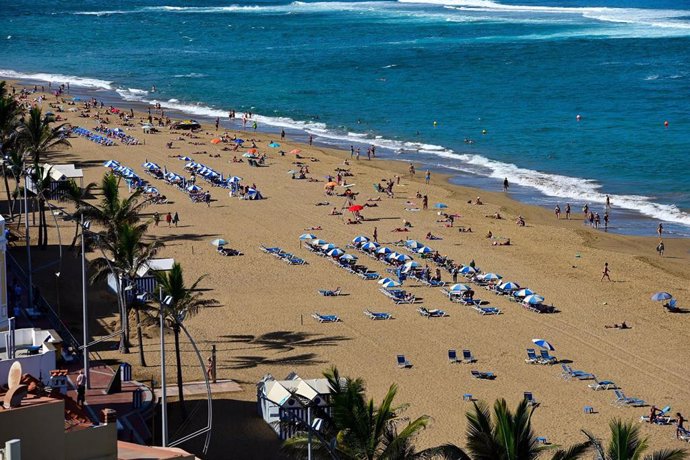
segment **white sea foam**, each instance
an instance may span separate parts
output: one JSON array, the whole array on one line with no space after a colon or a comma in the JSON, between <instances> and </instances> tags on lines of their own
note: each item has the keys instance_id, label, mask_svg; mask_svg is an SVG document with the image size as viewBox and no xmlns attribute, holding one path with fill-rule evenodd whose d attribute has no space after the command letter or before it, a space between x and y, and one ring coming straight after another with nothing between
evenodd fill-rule
<instances>
[{"instance_id":1,"label":"white sea foam","mask_svg":"<svg viewBox=\"0 0 690 460\"><path fill-rule=\"evenodd\" d=\"M201 73L197 73L191 72L193 73L184 74L180 74L174 75L174 78L203 78L207 76L206 74Z\"/></svg>"},{"instance_id":2,"label":"white sea foam","mask_svg":"<svg viewBox=\"0 0 690 460\"><path fill-rule=\"evenodd\" d=\"M111 82L103 80L91 78L73 76L57 74L41 73L23 73L10 70L0 69L0 77L15 79L36 80L40 81L53 82L59 84L69 83L74 86L101 89L112 89Z\"/></svg>"}]
</instances>

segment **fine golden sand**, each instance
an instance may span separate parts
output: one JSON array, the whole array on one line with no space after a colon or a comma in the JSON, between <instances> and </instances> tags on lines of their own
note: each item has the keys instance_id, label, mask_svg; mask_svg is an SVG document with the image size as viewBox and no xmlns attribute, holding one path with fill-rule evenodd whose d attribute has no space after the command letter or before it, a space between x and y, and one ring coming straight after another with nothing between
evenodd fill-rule
<instances>
[{"instance_id":1,"label":"fine golden sand","mask_svg":"<svg viewBox=\"0 0 690 460\"><path fill-rule=\"evenodd\" d=\"M266 168L228 162L235 154L210 143L217 133L207 125L198 138L174 142L174 149L164 148L167 142L179 136L167 132L144 135L138 127L129 131L147 145L103 147L81 138L71 138L72 147L58 162L73 162L84 167L86 182L98 182L106 171L100 163L114 158L149 180L140 165L147 159L183 175L185 162L169 156L186 155L227 175L243 176L245 185L255 183L267 199L258 202L229 198L227 190L211 187L212 205L192 203L184 193L160 181L150 180L172 202L148 207L146 213L177 211L181 220L178 228L151 224L150 235L167 243L160 255L181 262L189 282L206 273L202 286L219 303L185 322L205 353L217 343L219 377L241 381L244 392L215 397L255 402L255 382L268 372L280 379L293 370L305 378L318 377L328 366L337 365L343 374L365 378L369 394L379 400L392 382L399 386L398 401L410 403L407 416L432 415L433 423L419 438L420 446L464 442L464 414L471 406L461 398L465 392L490 403L502 396L514 404L529 390L541 404L533 416L536 433L559 445L582 441L581 428L607 438L607 423L611 418L636 419L650 410L612 407L613 391L591 391L586 382L562 380L560 366L526 365L524 358L533 338L546 338L557 348L553 354L576 368L616 382L627 394L687 415L690 410L688 380L688 314L670 314L649 297L658 290L672 291L680 305L690 307L688 240L666 240L666 257L655 254L656 238L637 238L608 234L583 226L579 208L571 221L556 221L551 212L512 201L506 195L448 185L445 179L434 173L430 185L424 185L422 170L411 180L405 163L362 159L343 166L350 153L302 145L258 132L236 134L245 139L257 138L258 150L269 155ZM504 311L501 316L481 316L470 308L449 302L439 289L406 282L404 288L423 299L418 305L395 305L378 291L379 284L352 275L301 247L298 235L309 232L344 249L357 234L371 236L375 226L382 244L408 238L423 241L428 231L443 239L426 243L459 263L474 259L479 267L540 293L561 312L542 316L477 287L477 296ZM342 208L345 198L324 195L325 177L338 167L351 169L355 176L347 178L361 205L378 195L371 184L399 175L401 179L393 200L382 194L377 207L364 208L365 223L347 226L348 210L341 216L328 215L333 207ZM405 203L409 200L421 207L416 191L429 195L429 204L447 203L447 212L460 214L454 225L472 227L473 233L461 233L438 222L437 209L407 213ZM317 158L316 163L304 159L315 182L292 180L288 170L296 168L294 155L281 156L267 145L272 139L282 143L280 150L302 149L301 156ZM674 427L643 426L654 447L683 447L674 437ZM259 245L278 246L309 262L305 266L290 266L259 250ZM113 314L98 319L105 326L116 322L114 297L97 295L94 307ZM469 348L478 359L476 364L448 364L447 350ZM222 237L245 255L238 257L220 257L209 241ZM202 379L190 347L184 344L185 377L190 380ZM152 367L158 361L156 328L147 330L147 359ZM419 306L444 309L450 317L424 320L415 310ZM371 321L361 313L365 308L393 313L393 321ZM309 316L314 312L339 315L343 322L320 325ZM351 250L369 268L385 275L386 265ZM494 247L484 235L490 230L496 236L510 238L512 246ZM472 380L470 369L495 372L496 381ZM68 114L68 123L93 129L95 121ZM316 290L340 287L347 296L322 298ZM395 354L404 354L413 365L412 369L397 369ZM414 225L409 233L390 232L405 219ZM605 261L609 263L612 282L599 281ZM263 458L244 450L240 439L236 458ZM631 330L606 329L603 325L626 321ZM136 370L141 379L159 371L154 367ZM524 216L528 225L522 229L514 223L518 215ZM466 203L479 195L484 203L481 207ZM217 421L235 416L227 412L214 414ZM214 438L233 438L233 433L214 432ZM584 405L594 406L595 415L583 414ZM484 217L500 211L503 221ZM135 347L127 360L136 364ZM79 298L62 301L79 305ZM330 206L314 205L327 200Z\"/></svg>"}]
</instances>

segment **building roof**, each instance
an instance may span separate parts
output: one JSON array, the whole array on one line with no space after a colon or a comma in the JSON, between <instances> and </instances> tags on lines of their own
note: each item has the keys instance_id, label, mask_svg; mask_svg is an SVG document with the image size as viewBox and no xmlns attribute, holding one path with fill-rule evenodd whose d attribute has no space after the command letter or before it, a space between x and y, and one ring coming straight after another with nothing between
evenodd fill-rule
<instances>
[{"instance_id":1,"label":"building roof","mask_svg":"<svg viewBox=\"0 0 690 460\"><path fill-rule=\"evenodd\" d=\"M159 259L152 259L149 261L137 271L137 275L141 277L146 275L150 271L167 271L171 270L175 262L174 258L163 258Z\"/></svg>"},{"instance_id":2,"label":"building roof","mask_svg":"<svg viewBox=\"0 0 690 460\"><path fill-rule=\"evenodd\" d=\"M117 445L118 449L118 460L132 460L136 459L157 460L166 460L170 459L179 460L194 460L198 458L193 455L188 453L182 449L169 447L145 446L123 441L118 441Z\"/></svg>"},{"instance_id":3,"label":"building roof","mask_svg":"<svg viewBox=\"0 0 690 460\"><path fill-rule=\"evenodd\" d=\"M265 378L259 385L264 396L269 400L280 406L284 405L292 396L296 395L308 401L312 401L319 396L330 394L331 390L327 378L305 380L296 375L291 375L289 379L279 381L272 378Z\"/></svg>"}]
</instances>

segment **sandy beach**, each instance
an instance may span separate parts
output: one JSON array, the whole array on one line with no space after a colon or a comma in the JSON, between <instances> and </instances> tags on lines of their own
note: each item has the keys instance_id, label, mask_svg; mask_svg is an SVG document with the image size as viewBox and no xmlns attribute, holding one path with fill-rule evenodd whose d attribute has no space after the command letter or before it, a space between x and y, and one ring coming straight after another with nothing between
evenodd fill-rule
<instances>
[{"instance_id":1,"label":"sandy beach","mask_svg":"<svg viewBox=\"0 0 690 460\"><path fill-rule=\"evenodd\" d=\"M611 418L638 419L650 409L613 407L613 391L592 391L585 382L561 379L561 367L525 364L526 348L534 348L532 338L544 338L555 346L554 356L576 368L617 383L626 394L685 415L690 412L687 363L690 358L687 330L690 315L668 312L649 297L659 290L673 293L681 307L689 309L690 241L665 238L666 252L662 258L654 251L659 240L610 234L584 226L581 209L573 209L572 220L556 220L552 212L513 201L508 194L449 185L445 177L434 173L428 186L422 170L410 178L408 163L350 158L350 153L301 144L263 133L227 129L228 135L255 140L259 153L269 156L263 168L230 161L248 150L223 151L234 144L211 144L211 140L224 132L206 124L195 138L180 137L163 127L159 133L144 134L138 124L146 115L137 113L134 128L123 128L146 145L104 147L79 137L70 137L72 147L49 164L71 162L84 169L85 183L98 182L107 170L101 164L112 158L131 168L167 196L169 203L146 207L148 215L179 212L180 225L169 228L164 220L149 233L166 244L160 255L180 261L189 282L206 273L202 286L218 303L186 321L188 329L207 354L212 343L218 346L218 377L237 380L245 391L215 398L255 402L255 383L268 372L280 378L292 371L311 379L333 364L344 374L364 378L370 395L379 400L392 382L399 385L399 402L410 403L409 416L429 414L434 421L419 439L420 446L464 442L465 412L471 406L461 398L465 392L490 403L503 396L513 405L529 390L541 404L533 416L537 434L558 445L583 441L582 428L606 438ZM475 295L503 311L499 316L483 316L468 307L452 302L439 290L408 279L402 287L422 300L413 305L396 305L379 292L379 285L339 269L335 264L306 250L298 237L307 231L359 257L360 263L385 276L388 266L345 247L358 235L371 236L376 227L380 244L392 247L397 240L416 239L459 263L475 260L478 267L543 295L559 312L539 315L477 286ZM210 205L192 202L183 192L145 174L141 164L148 160L188 178L180 154L229 175L241 176L244 184L255 184L266 199L251 201L228 197L228 190L196 182L213 196ZM353 175L346 178L358 204L376 204L363 210L364 222L353 226L346 223L353 213L331 216L332 208L342 209L347 199L323 193L327 175L335 176L337 168L348 169ZM115 298L98 289L91 300L101 332L117 323ZM653 448L685 446L674 439L675 427L643 426ZM147 369L135 369L142 380L158 372L157 330L147 329ZM307 265L291 266L259 250L260 245L280 247L307 261ZM470 349L479 361L473 364L448 364L447 349ZM185 344L185 379L199 380L201 375L189 345ZM243 256L221 257L209 242L224 237ZM400 176L393 199L375 191L373 184ZM97 120L66 111L67 123L93 130ZM237 458L262 458L242 449L242 439L216 431L213 437L236 440ZM420 306L445 310L449 317L425 319L415 311ZM451 229L441 222L435 203L447 204L443 212L459 215ZM361 312L365 309L393 313L394 321L372 321ZM307 166L314 181L291 179L298 160ZM81 298L62 295L63 312L79 312ZM338 315L342 322L321 325L310 317L315 312ZM135 347L127 357L111 351L101 352L102 356L137 363ZM494 381L472 379L470 369L495 372ZM323 298L317 290L341 288L345 296ZM414 365L409 369L398 369L395 355L402 354ZM429 210L405 211L423 205L416 193L428 196ZM609 262L611 281L600 281L605 262ZM631 327L628 331L603 327L624 321ZM407 233L394 232L405 220L413 224ZM49 283L41 290L49 300L54 288ZM222 458L213 443L209 458ZM519 228L514 220L523 215L527 226ZM234 417L233 413L215 413L218 420ZM117 116L109 115L112 127L119 127ZM584 414L585 405L593 406L596 414ZM509 238L511 246L491 245ZM64 282L78 290L78 279ZM460 226L471 227L472 233L457 231ZM270 141L280 142L280 148L268 148ZM69 257L65 263L78 265L78 259ZM424 240L429 231L440 239ZM505 218L498 220L488 217L497 212ZM468 204L480 196L483 205ZM444 269L442 281L453 281ZM70 240L73 224L65 223ZM289 151L300 148L299 160Z\"/></svg>"}]
</instances>

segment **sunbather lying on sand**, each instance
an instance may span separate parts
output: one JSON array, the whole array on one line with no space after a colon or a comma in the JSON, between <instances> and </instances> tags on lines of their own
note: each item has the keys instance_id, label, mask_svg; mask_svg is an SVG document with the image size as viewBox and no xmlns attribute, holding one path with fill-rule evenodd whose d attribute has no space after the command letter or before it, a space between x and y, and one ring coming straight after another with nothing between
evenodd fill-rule
<instances>
[{"instance_id":1,"label":"sunbather lying on sand","mask_svg":"<svg viewBox=\"0 0 690 460\"><path fill-rule=\"evenodd\" d=\"M400 227L393 229L392 232L409 232L409 229L405 227L400 228Z\"/></svg>"},{"instance_id":2,"label":"sunbather lying on sand","mask_svg":"<svg viewBox=\"0 0 690 460\"><path fill-rule=\"evenodd\" d=\"M361 221L359 220L353 220L349 218L348 217L346 224L350 225L353 224L361 224Z\"/></svg>"},{"instance_id":3,"label":"sunbather lying on sand","mask_svg":"<svg viewBox=\"0 0 690 460\"><path fill-rule=\"evenodd\" d=\"M331 204L327 201L323 201L325 202L319 202L314 205L316 206L328 206Z\"/></svg>"},{"instance_id":4,"label":"sunbather lying on sand","mask_svg":"<svg viewBox=\"0 0 690 460\"><path fill-rule=\"evenodd\" d=\"M510 239L506 239L504 242L500 242L496 241L492 242L492 245L495 246L506 246L511 245L511 243Z\"/></svg>"},{"instance_id":5,"label":"sunbather lying on sand","mask_svg":"<svg viewBox=\"0 0 690 460\"><path fill-rule=\"evenodd\" d=\"M491 218L499 220L503 219L503 218L498 211L496 213L489 215L487 215L484 217Z\"/></svg>"},{"instance_id":6,"label":"sunbather lying on sand","mask_svg":"<svg viewBox=\"0 0 690 460\"><path fill-rule=\"evenodd\" d=\"M459 229L457 230L462 233L471 233L473 232L471 228L472 227L463 227L465 226L457 228Z\"/></svg>"},{"instance_id":7,"label":"sunbather lying on sand","mask_svg":"<svg viewBox=\"0 0 690 460\"><path fill-rule=\"evenodd\" d=\"M337 208L334 207L332 211L331 210L330 215L336 216L338 215L342 215L342 212L338 211Z\"/></svg>"},{"instance_id":8,"label":"sunbather lying on sand","mask_svg":"<svg viewBox=\"0 0 690 460\"><path fill-rule=\"evenodd\" d=\"M322 230L322 227L320 226L314 226L312 227L306 228L303 230L307 231Z\"/></svg>"},{"instance_id":9,"label":"sunbather lying on sand","mask_svg":"<svg viewBox=\"0 0 690 460\"><path fill-rule=\"evenodd\" d=\"M428 232L425 237L428 240L438 240L443 239L434 235L430 232Z\"/></svg>"},{"instance_id":10,"label":"sunbather lying on sand","mask_svg":"<svg viewBox=\"0 0 690 460\"><path fill-rule=\"evenodd\" d=\"M367 201L376 202L381 201L381 197L376 197L378 198L371 198L367 199Z\"/></svg>"},{"instance_id":11,"label":"sunbather lying on sand","mask_svg":"<svg viewBox=\"0 0 690 460\"><path fill-rule=\"evenodd\" d=\"M624 321L620 324L606 325L603 327L607 328L626 329L631 329L631 327L627 325L625 321Z\"/></svg>"}]
</instances>

